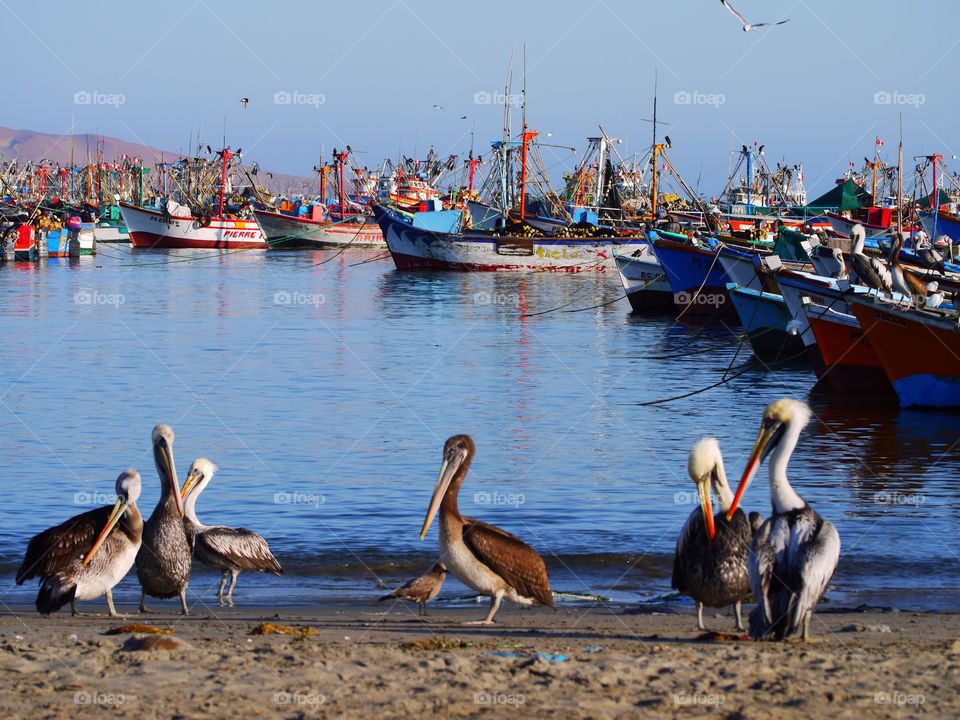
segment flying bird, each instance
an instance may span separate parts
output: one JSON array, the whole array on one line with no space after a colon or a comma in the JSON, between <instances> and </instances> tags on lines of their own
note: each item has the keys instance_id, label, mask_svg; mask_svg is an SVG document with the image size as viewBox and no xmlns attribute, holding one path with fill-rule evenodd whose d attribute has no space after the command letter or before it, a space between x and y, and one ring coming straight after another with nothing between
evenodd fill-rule
<instances>
[{"instance_id":1,"label":"flying bird","mask_svg":"<svg viewBox=\"0 0 960 720\"><path fill-rule=\"evenodd\" d=\"M383 596L378 600L383 601L394 598L410 600L417 603L419 607L418 614L426 616L426 604L435 598L440 590L448 572L446 566L441 562L436 562L427 573L406 583L389 594Z\"/></svg>"},{"instance_id":2,"label":"flying bird","mask_svg":"<svg viewBox=\"0 0 960 720\"><path fill-rule=\"evenodd\" d=\"M773 23L767 22L751 24L726 0L720 0L722 5L742 23L742 28L744 32L749 32L758 28L779 25L789 22L789 19L780 21Z\"/></svg>"},{"instance_id":3,"label":"flying bird","mask_svg":"<svg viewBox=\"0 0 960 720\"><path fill-rule=\"evenodd\" d=\"M444 107L436 104L435 103L432 107L435 109L443 111L446 109Z\"/></svg>"},{"instance_id":4,"label":"flying bird","mask_svg":"<svg viewBox=\"0 0 960 720\"><path fill-rule=\"evenodd\" d=\"M249 102L249 98L247 97L243 97L239 101L244 108L246 108Z\"/></svg>"}]
</instances>

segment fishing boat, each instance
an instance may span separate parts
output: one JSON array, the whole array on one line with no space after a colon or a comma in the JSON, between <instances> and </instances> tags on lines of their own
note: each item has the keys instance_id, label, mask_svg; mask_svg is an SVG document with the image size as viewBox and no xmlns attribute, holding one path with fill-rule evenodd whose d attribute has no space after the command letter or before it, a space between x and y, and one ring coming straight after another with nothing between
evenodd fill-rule
<instances>
[{"instance_id":1,"label":"fishing boat","mask_svg":"<svg viewBox=\"0 0 960 720\"><path fill-rule=\"evenodd\" d=\"M732 305L747 333L754 355L764 363L779 363L794 362L805 359L805 350L803 342L797 333L789 331L793 317L781 295L751 288L745 288L733 283L728 283L726 289Z\"/></svg>"},{"instance_id":2,"label":"fishing boat","mask_svg":"<svg viewBox=\"0 0 960 720\"><path fill-rule=\"evenodd\" d=\"M382 233L374 218L362 215L344 220L317 219L307 216L296 216L273 210L255 209L255 215L272 247L283 248L334 248L346 246L360 248L387 248Z\"/></svg>"},{"instance_id":3,"label":"fishing boat","mask_svg":"<svg viewBox=\"0 0 960 720\"><path fill-rule=\"evenodd\" d=\"M634 313L672 311L675 307L672 289L651 247L647 243L629 255L619 254L615 259L618 272L628 300Z\"/></svg>"},{"instance_id":4,"label":"fishing boat","mask_svg":"<svg viewBox=\"0 0 960 720\"><path fill-rule=\"evenodd\" d=\"M381 205L374 205L373 211L398 270L426 269L468 271L571 272L604 273L616 270L615 257L621 254L630 255L646 246L646 239L639 235L626 236L612 235L573 237L546 234L525 236L501 234L491 231L462 229L463 210L406 213Z\"/></svg>"},{"instance_id":5,"label":"fishing boat","mask_svg":"<svg viewBox=\"0 0 960 720\"><path fill-rule=\"evenodd\" d=\"M726 288L730 280L719 261L717 251L702 241L695 243L686 236L658 229L651 238L651 245L672 289L676 308L695 314L709 314L734 313L733 308L728 306Z\"/></svg>"},{"instance_id":6,"label":"fishing boat","mask_svg":"<svg viewBox=\"0 0 960 720\"><path fill-rule=\"evenodd\" d=\"M227 147L217 153L221 157L217 203L212 207L204 203L202 213L195 213L188 207L168 198L160 207L141 207L124 202L120 202L120 211L129 232L132 246L137 248L162 249L196 248L211 249L264 249L268 247L266 236L254 216L246 217L225 213L225 196L231 159L235 154Z\"/></svg>"},{"instance_id":7,"label":"fishing boat","mask_svg":"<svg viewBox=\"0 0 960 720\"><path fill-rule=\"evenodd\" d=\"M850 297L851 308L896 392L901 406L960 407L960 328L956 312L945 313L933 310L908 309L862 296Z\"/></svg>"}]
</instances>

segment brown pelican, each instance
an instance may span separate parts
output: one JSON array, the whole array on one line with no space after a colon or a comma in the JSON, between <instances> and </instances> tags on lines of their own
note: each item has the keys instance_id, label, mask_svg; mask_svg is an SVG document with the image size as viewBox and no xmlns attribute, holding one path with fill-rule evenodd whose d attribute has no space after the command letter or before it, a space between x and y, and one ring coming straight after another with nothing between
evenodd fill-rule
<instances>
[{"instance_id":1,"label":"brown pelican","mask_svg":"<svg viewBox=\"0 0 960 720\"><path fill-rule=\"evenodd\" d=\"M751 523L742 510L737 510L728 522L725 516L733 501L733 494L728 484L718 442L715 438L705 437L695 444L689 455L688 472L699 490L700 508L692 512L682 530L677 542L671 586L697 601L698 629L706 630L703 621L703 606L722 607L733 604L735 608L737 631L743 631L741 603L750 593L747 564L752 532ZM711 484L719 499L721 510L714 517L711 504Z\"/></svg>"},{"instance_id":2,"label":"brown pelican","mask_svg":"<svg viewBox=\"0 0 960 720\"><path fill-rule=\"evenodd\" d=\"M131 468L121 473L116 482L117 501L114 506L104 506L78 515L57 526L44 531L31 539L16 578L17 585L35 577L42 578L35 606L40 613L47 615L70 603L72 614L77 615L75 601L92 599L105 594L110 617L117 617L111 590L131 569L140 546L143 522L136 503L141 491L141 479L137 470Z\"/></svg>"},{"instance_id":3,"label":"brown pelican","mask_svg":"<svg viewBox=\"0 0 960 720\"><path fill-rule=\"evenodd\" d=\"M137 575L141 585L140 613L150 612L146 604L146 595L163 599L171 598L179 595L183 614L187 615L186 590L191 570L191 552L183 523L183 510L172 449L174 438L173 430L169 426L162 424L154 428L152 434L153 452L156 468L161 480L161 497L153 512L144 525L142 544L136 559Z\"/></svg>"},{"instance_id":4,"label":"brown pelican","mask_svg":"<svg viewBox=\"0 0 960 720\"><path fill-rule=\"evenodd\" d=\"M440 515L439 558L460 581L477 592L491 597L491 604L485 619L470 624L492 625L503 597L519 605L541 604L554 607L545 564L536 551L511 534L481 521L460 516L457 502L458 493L475 453L475 446L469 435L456 435L449 438L444 445L443 458L437 481L420 534L420 540L424 538L438 510Z\"/></svg>"},{"instance_id":5,"label":"brown pelican","mask_svg":"<svg viewBox=\"0 0 960 720\"><path fill-rule=\"evenodd\" d=\"M441 562L436 562L428 572L419 577L409 581L389 594L383 596L378 600L383 601L394 598L410 600L417 603L419 607L418 614L426 615L426 605L437 596L447 575L447 567Z\"/></svg>"},{"instance_id":6,"label":"brown pelican","mask_svg":"<svg viewBox=\"0 0 960 720\"><path fill-rule=\"evenodd\" d=\"M773 514L766 519L754 536L749 557L750 587L758 603L750 615L750 635L757 640L772 634L778 641L793 635L802 629L802 640L809 640L809 626L814 607L825 592L836 570L840 552L840 537L833 524L821 518L792 488L787 479L786 469L803 427L809 422L812 413L808 406L800 401L784 398L768 405L764 412L760 430L727 518L736 511L743 494L763 460L770 454L769 473Z\"/></svg>"},{"instance_id":7,"label":"brown pelican","mask_svg":"<svg viewBox=\"0 0 960 720\"><path fill-rule=\"evenodd\" d=\"M927 284L905 269L899 258L904 242L905 233L894 233L890 259L890 270L893 289L911 300L911 305L924 306L929 290Z\"/></svg>"},{"instance_id":8,"label":"brown pelican","mask_svg":"<svg viewBox=\"0 0 960 720\"><path fill-rule=\"evenodd\" d=\"M243 528L236 529L223 526L205 526L198 519L195 508L197 499L209 483L218 468L207 458L197 458L191 466L185 481L181 495L185 508L184 526L195 558L207 566L221 570L221 576L217 597L222 607L226 603L233 607L232 595L240 570L260 570L282 575L283 571L262 536ZM228 572L231 576L231 583L225 597L223 592Z\"/></svg>"},{"instance_id":9,"label":"brown pelican","mask_svg":"<svg viewBox=\"0 0 960 720\"><path fill-rule=\"evenodd\" d=\"M861 284L879 292L890 293L893 289L892 280L890 272L883 262L877 258L867 256L863 253L866 234L863 226L858 223L851 228L851 237L853 241L851 257L852 265L857 277L857 281Z\"/></svg>"}]
</instances>

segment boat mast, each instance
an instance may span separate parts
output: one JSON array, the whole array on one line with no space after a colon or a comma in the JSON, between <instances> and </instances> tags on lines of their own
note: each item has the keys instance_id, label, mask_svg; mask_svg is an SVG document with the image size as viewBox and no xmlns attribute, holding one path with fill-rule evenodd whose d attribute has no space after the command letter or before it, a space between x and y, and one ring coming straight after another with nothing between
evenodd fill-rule
<instances>
[{"instance_id":1,"label":"boat mast","mask_svg":"<svg viewBox=\"0 0 960 720\"><path fill-rule=\"evenodd\" d=\"M898 170L897 175L898 179L897 196L897 226L898 236L902 237L903 225L902 213L903 211L903 184L902 180L903 172L903 146L902 123L902 112L900 118L899 142L898 151Z\"/></svg>"},{"instance_id":2,"label":"boat mast","mask_svg":"<svg viewBox=\"0 0 960 720\"><path fill-rule=\"evenodd\" d=\"M224 147L222 151L221 180L219 190L219 199L218 218L222 219L223 217L225 188L229 158L232 154L228 148Z\"/></svg>"}]
</instances>

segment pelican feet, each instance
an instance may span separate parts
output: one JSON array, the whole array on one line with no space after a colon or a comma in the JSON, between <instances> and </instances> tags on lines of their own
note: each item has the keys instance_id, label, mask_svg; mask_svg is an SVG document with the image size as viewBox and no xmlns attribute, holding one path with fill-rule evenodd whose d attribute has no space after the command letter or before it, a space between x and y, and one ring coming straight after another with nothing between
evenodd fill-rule
<instances>
[{"instance_id":1,"label":"pelican feet","mask_svg":"<svg viewBox=\"0 0 960 720\"><path fill-rule=\"evenodd\" d=\"M484 620L471 621L465 622L464 625L471 626L491 626L496 624L493 619L482 619Z\"/></svg>"}]
</instances>

